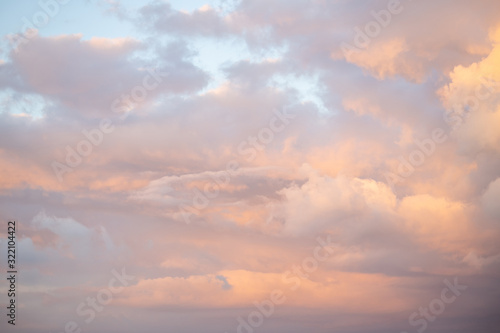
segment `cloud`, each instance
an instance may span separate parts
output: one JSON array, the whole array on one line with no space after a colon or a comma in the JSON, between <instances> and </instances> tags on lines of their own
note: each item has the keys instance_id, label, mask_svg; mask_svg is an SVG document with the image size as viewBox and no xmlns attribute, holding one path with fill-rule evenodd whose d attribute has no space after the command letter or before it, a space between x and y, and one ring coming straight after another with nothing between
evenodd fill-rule
<instances>
[{"instance_id":1,"label":"cloud","mask_svg":"<svg viewBox=\"0 0 500 333\"><path fill-rule=\"evenodd\" d=\"M177 35L198 36L196 35L207 36L220 36L228 33L229 29L223 17L213 8L208 5L202 7L196 10L191 13L187 13L173 9L169 3L158 1L154 1L140 8L139 17L135 20L139 26L158 33L167 33Z\"/></svg>"},{"instance_id":2,"label":"cloud","mask_svg":"<svg viewBox=\"0 0 500 333\"><path fill-rule=\"evenodd\" d=\"M308 179L300 186L295 184L290 187L284 188L278 192L284 199L283 205L278 205L276 215L284 220L284 232L297 236L304 234L314 234L322 230L339 230L351 223L356 223L357 217L361 217L368 211L382 213L389 212L396 205L396 198L387 185L370 180L356 179L351 179L341 176L334 178L323 176L306 164L302 170Z\"/></svg>"},{"instance_id":3,"label":"cloud","mask_svg":"<svg viewBox=\"0 0 500 333\"><path fill-rule=\"evenodd\" d=\"M105 245L108 251L114 251L113 244L105 228L101 226L98 230L92 230L71 218L61 218L54 216L48 216L42 211L32 218L31 226L43 237L51 234L44 234L43 231L49 231L57 237L55 241L51 241L52 244L56 245L56 249L65 255L75 258L83 258L88 256L95 251L94 249L97 242L99 249L101 244ZM47 244L43 238L42 242ZM38 239L35 235L34 239ZM49 236L49 243L51 238Z\"/></svg>"},{"instance_id":4,"label":"cloud","mask_svg":"<svg viewBox=\"0 0 500 333\"><path fill-rule=\"evenodd\" d=\"M136 107L148 103L160 94L183 93L192 93L202 88L206 83L206 74L187 60L191 54L183 42L175 42L159 47L157 60L142 60L134 55L145 48L144 44L131 38L103 38L93 37L88 40L82 40L82 35L64 35L55 37L44 37L36 36L11 53L11 62L3 65L0 73L5 72L4 76L13 73L22 83L16 85L12 84L8 87L39 94L62 104L66 114L76 112L89 116L105 116L116 115L114 100L130 100L130 95L134 96L133 88L144 85L147 76L161 76L159 85L135 103Z\"/></svg>"},{"instance_id":5,"label":"cloud","mask_svg":"<svg viewBox=\"0 0 500 333\"><path fill-rule=\"evenodd\" d=\"M500 209L498 205L498 200L500 193L500 178L498 178L491 182L483 195L481 199L483 208L495 221L500 221Z\"/></svg>"},{"instance_id":6,"label":"cloud","mask_svg":"<svg viewBox=\"0 0 500 333\"><path fill-rule=\"evenodd\" d=\"M72 30L65 31L57 23L9 53L0 63L0 220L19 220L19 247L23 257L23 310L31 324L52 332L54 317L74 316L74 307L108 283L111 270L125 268L139 280L124 290L96 319L94 328L105 333L118 328L155 330L224 332L236 329L236 317L247 315L275 289L286 291L287 303L262 328L263 332L404 331L408 316L440 295L443 279L458 276L471 287L434 325L433 330L453 331L459 317L465 331L478 331L493 322L498 306L499 248L500 140L498 1L402 2L404 8L365 48L346 57L339 46L344 42L353 44L354 29L376 20L371 12L386 9L388 1L243 1L223 10L212 4L186 13L158 0L135 9L119 2L108 1L109 12L120 20L107 16L105 37L67 21ZM75 149L106 117L115 127L60 183L50 166L53 161L66 162L68 147ZM336 252L301 280L298 290L282 275L297 269L314 253L318 237L331 237ZM161 75L161 83L140 102L112 111L113 102L131 94L147 75ZM386 173L395 171L417 151L426 159L396 184L387 184ZM277 113L285 110L293 115L282 129L267 135ZM221 44L239 46L223 57L196 48L206 45L218 51ZM447 139L423 150L435 129L441 129ZM192 210L191 223L186 224L181 209L196 203L205 202ZM230 174L227 164L237 162ZM82 29L81 35L67 34Z\"/></svg>"}]
</instances>

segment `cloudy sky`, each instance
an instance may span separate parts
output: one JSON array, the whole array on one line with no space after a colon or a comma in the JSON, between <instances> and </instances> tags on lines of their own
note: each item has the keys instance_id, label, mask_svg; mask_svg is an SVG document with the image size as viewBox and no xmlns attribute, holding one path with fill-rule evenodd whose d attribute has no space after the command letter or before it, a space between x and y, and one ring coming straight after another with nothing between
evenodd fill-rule
<instances>
[{"instance_id":1,"label":"cloudy sky","mask_svg":"<svg viewBox=\"0 0 500 333\"><path fill-rule=\"evenodd\" d=\"M1 332L38 332L303 333L499 332L500 304L500 3L496 0L356 0L182 0L162 1L77 0L1 1L0 6L0 173L1 264L7 266L7 220L17 221L17 315L15 328L7 322L7 283L0 284Z\"/></svg>"}]
</instances>

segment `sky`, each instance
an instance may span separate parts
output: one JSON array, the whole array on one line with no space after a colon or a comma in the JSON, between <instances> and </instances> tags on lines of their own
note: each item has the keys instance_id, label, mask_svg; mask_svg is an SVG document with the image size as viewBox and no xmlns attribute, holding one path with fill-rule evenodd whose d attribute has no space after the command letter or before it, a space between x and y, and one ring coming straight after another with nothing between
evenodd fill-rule
<instances>
[{"instance_id":1,"label":"sky","mask_svg":"<svg viewBox=\"0 0 500 333\"><path fill-rule=\"evenodd\" d=\"M186 1L78 0L0 1L0 263L2 267L0 331L23 333L99 332L314 333L495 333L500 323L500 2L493 0L358 0L198 0ZM10 285L7 271L8 221L16 221L16 324L9 323Z\"/></svg>"}]
</instances>

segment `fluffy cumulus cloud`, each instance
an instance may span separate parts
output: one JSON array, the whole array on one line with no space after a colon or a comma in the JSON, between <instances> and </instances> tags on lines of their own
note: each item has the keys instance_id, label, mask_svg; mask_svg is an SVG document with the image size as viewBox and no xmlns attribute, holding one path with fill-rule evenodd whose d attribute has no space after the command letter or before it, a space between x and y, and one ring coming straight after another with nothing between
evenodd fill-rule
<instances>
[{"instance_id":1,"label":"fluffy cumulus cloud","mask_svg":"<svg viewBox=\"0 0 500 333\"><path fill-rule=\"evenodd\" d=\"M17 325L19 332L61 332L71 320L83 330L106 332L128 331L283 332L497 332L499 323L500 235L500 11L499 1L302 1L155 1L139 4L127 1L92 1L57 5L58 13L36 30L25 31L29 38L19 44L10 44L19 27L6 19L0 50L0 219L17 221L20 314ZM1 11L29 19L41 14L26 13L12 3ZM5 319L0 321L0 331L12 329ZM7 228L3 228L0 243L5 249ZM94 24L79 25L78 14Z\"/></svg>"},{"instance_id":2,"label":"fluffy cumulus cloud","mask_svg":"<svg viewBox=\"0 0 500 333\"><path fill-rule=\"evenodd\" d=\"M121 98L127 92L132 95L135 86L153 87L157 76L166 81L162 86L143 97L141 92L136 93L141 104L161 93L187 93L196 91L203 87L206 81L203 71L184 59L189 56L189 52L183 42L176 42L165 46L159 45L157 51L158 59L141 60L134 57L134 53L145 47L142 42L129 38L109 38L93 37L88 40L82 40L82 35L61 35L63 36L46 37L34 36L29 43L21 44L11 52L12 63L4 64L3 75L14 75L22 81L23 90L41 95L60 104L68 112L79 111L89 116L106 115L116 111L121 103L113 103L115 99ZM148 75L154 79L145 80ZM16 89L15 85L9 88Z\"/></svg>"}]
</instances>

